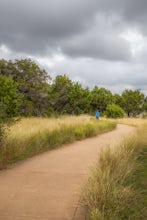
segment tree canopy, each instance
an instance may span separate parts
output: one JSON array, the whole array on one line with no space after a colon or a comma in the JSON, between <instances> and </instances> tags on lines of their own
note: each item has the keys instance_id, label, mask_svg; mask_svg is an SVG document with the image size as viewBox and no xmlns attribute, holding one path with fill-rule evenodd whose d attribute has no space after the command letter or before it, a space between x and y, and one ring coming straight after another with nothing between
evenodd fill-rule
<instances>
[{"instance_id":1,"label":"tree canopy","mask_svg":"<svg viewBox=\"0 0 147 220\"><path fill-rule=\"evenodd\" d=\"M99 109L100 112L104 112L106 109L107 105L111 104L113 101L113 97L112 93L108 90L104 88L99 88L96 86L95 86L91 93L92 95L91 105L93 109Z\"/></svg>"},{"instance_id":2,"label":"tree canopy","mask_svg":"<svg viewBox=\"0 0 147 220\"><path fill-rule=\"evenodd\" d=\"M4 97L3 93L9 90L9 87L11 87L11 99L5 97L7 101L0 102L1 108L5 114L14 115L15 110L19 107L19 111L20 115L25 116L49 116L55 114L76 114L76 115L85 113L92 114L97 110L101 111L101 115L108 111L108 105L114 109L117 109L111 104L115 104L120 107L125 111L128 116L135 116L140 113L147 110L147 98L141 91L137 90L126 90L121 94L112 94L109 90L105 88L101 88L96 85L91 91L89 88L85 88L78 82L73 82L66 74L62 75L58 75L52 80L50 76L45 70L40 68L35 62L30 59L24 59L12 61L7 61L3 59L0 62L0 74L1 76L0 81L0 85L1 97ZM21 95L22 99L20 106L18 104L18 94Z\"/></svg>"},{"instance_id":3,"label":"tree canopy","mask_svg":"<svg viewBox=\"0 0 147 220\"><path fill-rule=\"evenodd\" d=\"M40 69L38 65L30 59L24 59L20 60L15 60L14 62L10 61L1 60L0 63L0 73L3 75L13 79L17 84L17 88L21 95L22 93L23 95L23 101L21 104L20 111L22 115L31 115L38 116L46 114L47 108L48 108L47 91L49 85L48 84L49 79L50 81L50 76L47 74L45 70Z\"/></svg>"},{"instance_id":4,"label":"tree canopy","mask_svg":"<svg viewBox=\"0 0 147 220\"><path fill-rule=\"evenodd\" d=\"M128 90L126 89L122 94L122 102L121 104L123 108L126 112L128 115L129 117L131 113L133 116L137 116L136 115L141 113L143 110L144 103L145 99L144 94L142 93L138 90Z\"/></svg>"}]
</instances>

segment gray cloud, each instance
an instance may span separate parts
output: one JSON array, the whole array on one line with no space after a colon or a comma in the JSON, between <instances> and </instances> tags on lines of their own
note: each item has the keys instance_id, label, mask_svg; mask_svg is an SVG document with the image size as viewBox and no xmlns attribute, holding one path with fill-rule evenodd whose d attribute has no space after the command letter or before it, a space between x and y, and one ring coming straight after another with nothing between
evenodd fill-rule
<instances>
[{"instance_id":1,"label":"gray cloud","mask_svg":"<svg viewBox=\"0 0 147 220\"><path fill-rule=\"evenodd\" d=\"M46 67L48 71L54 75L61 73L68 73L71 78L77 80L83 84L91 87L96 84L110 88L114 91L121 90L126 87L139 88L146 92L147 79L146 76L147 37L146 39L147 31L146 25L147 15L147 1L145 0L85 0L34 0L0 0L0 58L18 58L27 56L32 57L38 62ZM134 39L123 37L128 31L138 33L143 37L144 42L141 44ZM137 45L144 45L141 48ZM131 52L135 50L135 55Z\"/></svg>"},{"instance_id":2,"label":"gray cloud","mask_svg":"<svg viewBox=\"0 0 147 220\"><path fill-rule=\"evenodd\" d=\"M147 81L147 77L146 73L145 68L143 68L141 64L131 63L116 62L114 66L114 62L109 61L85 58L80 58L72 60L72 58L69 58L55 63L50 69L49 73L50 71L51 76L54 76L58 74L66 74L72 79L79 82L86 87L87 86L92 89L96 84L99 87L104 87L109 89L113 92L117 92L121 93L126 88L136 89L140 89L146 93L147 95L147 87L146 89Z\"/></svg>"},{"instance_id":3,"label":"gray cloud","mask_svg":"<svg viewBox=\"0 0 147 220\"><path fill-rule=\"evenodd\" d=\"M85 31L90 31L91 27L95 24L94 16L104 10L100 2L87 0L88 1L81 0L80 2L77 0L74 1L62 0L62 5L60 0L49 0L51 1L44 0L43 2L40 0L22 1L16 0L8 1L10 0L0 1L0 2L0 43L3 43L7 45L12 49L16 51L30 53L38 53L50 51L51 53L61 47L63 51L70 55L80 55L80 49L82 56L96 56L100 57L102 53L102 58L107 58L113 59L117 57L124 59L125 54L120 45L120 57L118 52L119 48L118 47L119 43L117 38L116 41L116 47L117 53L111 57L110 55L106 56L105 53L105 48L103 49L103 44L110 50L112 45L111 38L106 40L105 33L107 36L107 32L103 33L104 37L104 42L102 37L98 37L97 42L97 47L92 46L84 50L85 45L82 46L80 40L77 44L77 49L75 46L74 39L72 42L73 36L83 35ZM99 24L94 27L99 32L103 24ZM64 47L65 43L70 40L71 46ZM89 39L89 42L84 42L89 45L91 39ZM115 38L114 36L113 43L114 45ZM111 14L110 17L111 20Z\"/></svg>"},{"instance_id":4,"label":"gray cloud","mask_svg":"<svg viewBox=\"0 0 147 220\"><path fill-rule=\"evenodd\" d=\"M67 39L77 35L82 34L84 30L89 30L94 23L94 16L103 12L107 15L108 19L109 19L113 22L112 18L112 14L116 15L123 18L124 20L131 21L142 24L143 18L146 22L146 8L147 4L145 0L138 1L132 0L128 1L110 0L109 1L103 0L96 1L86 0L80 0L82 1L74 0L75 1L62 0L62 2L58 0L42 0L27 0L23 1L15 0L8 1L10 0L0 0L0 42L9 45L12 49L20 51L25 50L32 53L36 51L46 51L46 47L56 50L56 49L64 44ZM100 29L101 29L102 24L94 27ZM118 24L123 26L123 20ZM144 21L143 24L145 25Z\"/></svg>"},{"instance_id":5,"label":"gray cloud","mask_svg":"<svg viewBox=\"0 0 147 220\"><path fill-rule=\"evenodd\" d=\"M103 59L110 60L125 60L125 61L131 58L130 46L128 42L121 37L119 32L120 30L120 26L118 27L119 20L118 20L112 16L111 20L112 22L107 18L105 14L101 14L92 26L87 30L81 34L74 37L66 41L64 45L63 44L62 49L64 53L74 57L90 57Z\"/></svg>"},{"instance_id":6,"label":"gray cloud","mask_svg":"<svg viewBox=\"0 0 147 220\"><path fill-rule=\"evenodd\" d=\"M29 47L31 53L35 52L35 48L38 51L45 50L47 47L55 50L66 38L76 33L82 32L87 27L89 22L92 20L94 11L95 10L93 4L90 3L90 1L84 2L86 1L71 1L63 0L61 5L61 1L56 0L46 1L48 0L40 1L34 0L30 1L26 0L27 1L11 0L13 1L6 0L4 1L0 1L0 30L1 28L0 37L0 42L3 43L8 44L12 49L21 51L26 49L26 52L29 52Z\"/></svg>"}]
</instances>

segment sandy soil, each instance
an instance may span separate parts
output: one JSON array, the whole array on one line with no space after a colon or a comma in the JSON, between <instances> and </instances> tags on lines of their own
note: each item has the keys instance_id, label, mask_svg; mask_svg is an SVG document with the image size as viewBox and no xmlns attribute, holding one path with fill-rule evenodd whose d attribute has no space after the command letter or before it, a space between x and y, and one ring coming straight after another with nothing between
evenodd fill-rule
<instances>
[{"instance_id":1,"label":"sandy soil","mask_svg":"<svg viewBox=\"0 0 147 220\"><path fill-rule=\"evenodd\" d=\"M18 164L7 170L0 171L0 220L76 220L83 220L84 216L83 215L78 207L78 203L80 191L80 188L86 179L89 169L97 159L100 149L108 146L109 144L114 145L123 137L134 131L136 128L124 125L118 125L116 130L103 134L99 136L70 144L58 149L41 154Z\"/></svg>"}]
</instances>

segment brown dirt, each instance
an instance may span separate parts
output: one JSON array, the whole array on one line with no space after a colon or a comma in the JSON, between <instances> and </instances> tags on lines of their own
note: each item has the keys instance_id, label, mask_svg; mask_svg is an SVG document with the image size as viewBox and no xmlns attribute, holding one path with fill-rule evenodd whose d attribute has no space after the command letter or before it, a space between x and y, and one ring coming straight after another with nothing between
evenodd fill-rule
<instances>
[{"instance_id":1,"label":"brown dirt","mask_svg":"<svg viewBox=\"0 0 147 220\"><path fill-rule=\"evenodd\" d=\"M72 220L76 219L80 220L84 219L78 208L78 203L81 185L83 184L86 179L89 168L97 159L100 149L108 146L109 144L114 145L123 137L134 131L135 128L125 125L118 125L116 130L103 134L99 136L70 144L58 149L41 154L18 164L10 169L1 171L0 174L0 220Z\"/></svg>"}]
</instances>

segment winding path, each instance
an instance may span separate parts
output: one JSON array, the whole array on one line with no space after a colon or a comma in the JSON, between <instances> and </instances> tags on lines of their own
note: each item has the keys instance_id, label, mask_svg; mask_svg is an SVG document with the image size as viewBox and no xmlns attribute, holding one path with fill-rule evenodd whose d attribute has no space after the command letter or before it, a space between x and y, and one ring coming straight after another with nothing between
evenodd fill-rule
<instances>
[{"instance_id":1,"label":"winding path","mask_svg":"<svg viewBox=\"0 0 147 220\"><path fill-rule=\"evenodd\" d=\"M118 125L116 130L106 133L96 137L76 142L55 150L47 152L17 164L10 169L1 171L0 174L0 220L72 220L76 219L81 220L83 219L82 214L78 210L79 191L82 184L86 179L89 168L96 160L99 152L102 147L106 147L110 144L116 144L123 137L134 131L135 128L125 125Z\"/></svg>"}]
</instances>

